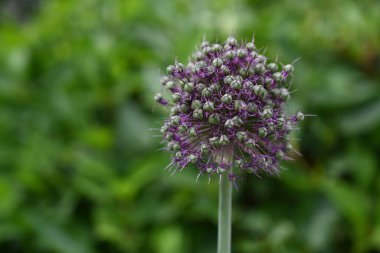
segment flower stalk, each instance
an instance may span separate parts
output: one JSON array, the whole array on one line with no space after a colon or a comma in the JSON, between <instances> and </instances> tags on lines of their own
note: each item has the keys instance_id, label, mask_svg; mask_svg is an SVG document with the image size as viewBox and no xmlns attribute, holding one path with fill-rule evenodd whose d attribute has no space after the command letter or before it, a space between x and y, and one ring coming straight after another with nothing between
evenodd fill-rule
<instances>
[{"instance_id":1,"label":"flower stalk","mask_svg":"<svg viewBox=\"0 0 380 253\"><path fill-rule=\"evenodd\" d=\"M228 177L228 173L224 173L221 177L221 181L219 185L219 196L218 219L218 236L217 253L231 253L231 221L232 207L231 209L232 203L232 184Z\"/></svg>"}]
</instances>

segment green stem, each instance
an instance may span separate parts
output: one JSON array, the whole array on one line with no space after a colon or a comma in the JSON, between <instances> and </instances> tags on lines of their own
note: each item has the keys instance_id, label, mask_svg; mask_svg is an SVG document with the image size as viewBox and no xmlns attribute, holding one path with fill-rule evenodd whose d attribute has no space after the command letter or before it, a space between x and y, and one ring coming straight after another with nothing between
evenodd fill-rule
<instances>
[{"instance_id":1,"label":"green stem","mask_svg":"<svg viewBox=\"0 0 380 253\"><path fill-rule=\"evenodd\" d=\"M231 253L231 215L232 209L231 211L232 197L232 185L228 177L228 173L223 173L219 187L219 201L218 232L218 240L217 253Z\"/></svg>"}]
</instances>

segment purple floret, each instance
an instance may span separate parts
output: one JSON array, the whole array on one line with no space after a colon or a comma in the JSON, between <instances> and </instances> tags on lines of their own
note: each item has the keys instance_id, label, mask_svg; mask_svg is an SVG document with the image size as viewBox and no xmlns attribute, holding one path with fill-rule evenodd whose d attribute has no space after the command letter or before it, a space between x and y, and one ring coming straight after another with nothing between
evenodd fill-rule
<instances>
[{"instance_id":1,"label":"purple floret","mask_svg":"<svg viewBox=\"0 0 380 253\"><path fill-rule=\"evenodd\" d=\"M246 172L258 175L261 171L273 174L279 173L279 161L289 159L289 153L292 149L289 140L289 135L299 121L304 119L304 115L299 112L294 115L285 115L284 108L290 96L289 90L291 83L294 67L290 64L282 66L282 70L278 70L279 66L276 62L269 63L267 58L257 52L253 41L245 44L239 44L234 37L229 37L224 44L212 44L206 41L202 42L201 49L196 51L187 66L177 62L167 68L168 75L163 77L161 81L163 86L170 94L169 99L164 99L160 93L156 95L155 100L160 104L170 109L170 116L165 121L161 130L167 150L173 152L172 165L182 169L189 164L195 164L201 173L216 174L229 173L230 178L235 178L237 172Z\"/></svg>"}]
</instances>

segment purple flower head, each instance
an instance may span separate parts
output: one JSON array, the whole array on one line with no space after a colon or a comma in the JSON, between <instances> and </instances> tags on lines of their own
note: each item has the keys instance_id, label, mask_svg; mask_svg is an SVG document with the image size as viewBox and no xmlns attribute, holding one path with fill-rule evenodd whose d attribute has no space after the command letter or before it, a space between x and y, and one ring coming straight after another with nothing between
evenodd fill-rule
<instances>
[{"instance_id":1,"label":"purple flower head","mask_svg":"<svg viewBox=\"0 0 380 253\"><path fill-rule=\"evenodd\" d=\"M161 130L167 150L172 152L173 156L171 165L181 169L190 164L195 164L201 173L216 174L229 173L230 179L234 179L239 171L258 175L261 171L271 174L278 174L279 160L289 159L288 155L292 148L289 142L289 134L298 122L305 117L301 112L291 116L285 115L284 108L290 96L290 88L294 68L292 64L284 65L280 70L277 62L271 62L257 51L253 41L242 45L234 37L229 37L224 44L212 44L206 41L202 41L201 48L194 53L190 61L186 66L178 62L167 67L168 75L162 77L161 82L165 90L169 91L170 97L165 100L161 94L156 94L155 99L159 104L170 109L170 116L165 121Z\"/></svg>"}]
</instances>

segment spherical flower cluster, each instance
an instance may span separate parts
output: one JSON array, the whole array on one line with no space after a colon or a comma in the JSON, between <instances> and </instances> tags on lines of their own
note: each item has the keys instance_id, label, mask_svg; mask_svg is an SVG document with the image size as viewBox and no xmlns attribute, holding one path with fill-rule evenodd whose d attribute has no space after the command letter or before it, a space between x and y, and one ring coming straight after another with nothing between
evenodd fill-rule
<instances>
[{"instance_id":1,"label":"spherical flower cluster","mask_svg":"<svg viewBox=\"0 0 380 253\"><path fill-rule=\"evenodd\" d=\"M173 153L171 166L182 169L189 164L195 164L201 174L206 173L210 175L229 173L229 178L234 179L240 171L259 175L261 171L273 174L279 173L279 160L289 159L288 154L293 149L289 141L289 133L294 129L297 122L303 120L304 116L301 112L288 116L284 114L284 107L291 95L289 90L292 79L293 65L281 65L276 62L271 62L257 51L253 41L243 44L238 43L235 38L230 37L222 44L212 44L206 41L202 42L200 49L195 52L186 67L178 62L167 67L167 75L162 77L161 83L171 96L166 100L161 93L156 94L155 99L159 104L170 109L170 116L165 121L161 130L167 150Z\"/></svg>"}]
</instances>

